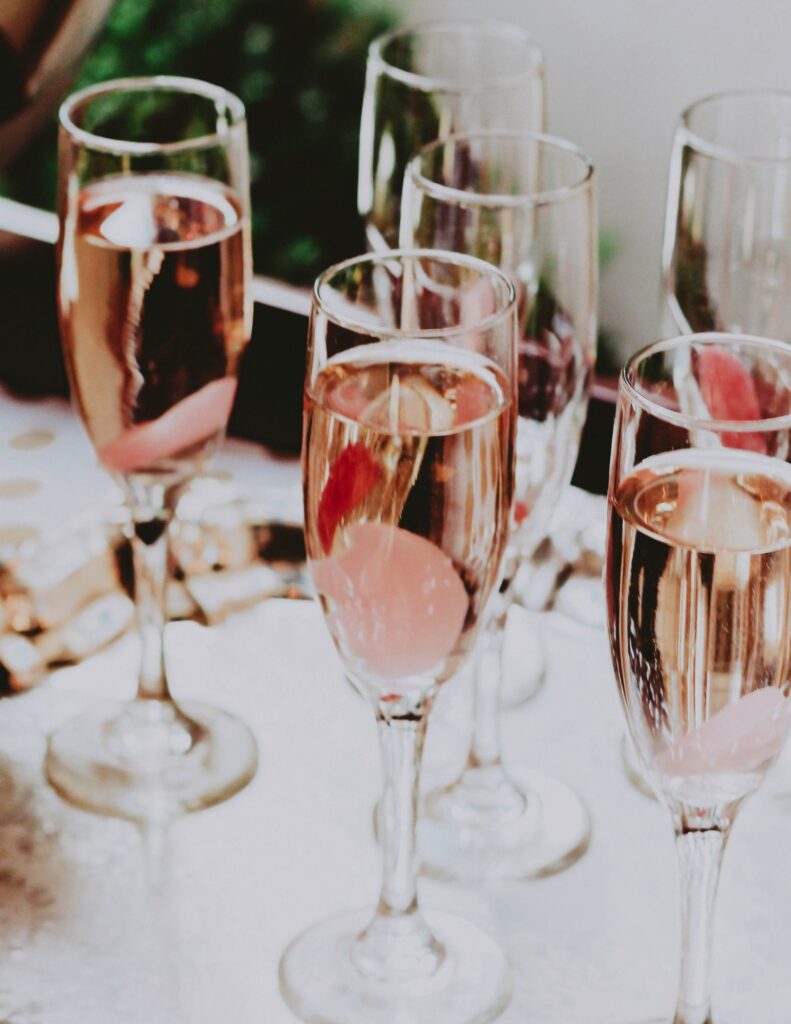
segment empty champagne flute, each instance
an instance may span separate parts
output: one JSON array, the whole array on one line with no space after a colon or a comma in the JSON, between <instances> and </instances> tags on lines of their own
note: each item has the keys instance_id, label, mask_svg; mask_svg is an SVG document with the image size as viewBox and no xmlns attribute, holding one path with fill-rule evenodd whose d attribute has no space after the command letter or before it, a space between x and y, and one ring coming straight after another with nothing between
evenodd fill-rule
<instances>
[{"instance_id":1,"label":"empty champagne flute","mask_svg":"<svg viewBox=\"0 0 791 1024\"><path fill-rule=\"evenodd\" d=\"M50 738L46 761L47 777L62 795L89 810L136 819L162 818L181 810L195 810L229 797L254 776L257 756L255 741L245 725L217 708L192 702L175 703L168 690L163 647L169 528L180 492L221 443L236 390L236 372L251 330L249 203L246 131L243 103L223 89L191 79L157 77L112 81L75 93L60 110L58 296L62 342L74 401L101 464L122 488L131 516L135 597L141 646L141 664L137 699L124 705L104 703L61 726Z\"/></svg>"},{"instance_id":2,"label":"empty champagne flute","mask_svg":"<svg viewBox=\"0 0 791 1024\"><path fill-rule=\"evenodd\" d=\"M358 190L358 209L364 221L368 246L373 251L381 251L398 245L401 192L406 164L424 144L453 134L483 129L544 130L546 126L546 95L543 53L527 32L518 26L495 21L431 21L398 29L373 41L369 50L360 135Z\"/></svg>"},{"instance_id":3,"label":"empty champagne flute","mask_svg":"<svg viewBox=\"0 0 791 1024\"><path fill-rule=\"evenodd\" d=\"M663 280L673 333L716 330L763 335L791 342L791 114L791 92L751 90L716 94L692 104L682 115L675 134L671 157L663 254Z\"/></svg>"},{"instance_id":4,"label":"empty champagne flute","mask_svg":"<svg viewBox=\"0 0 791 1024\"><path fill-rule=\"evenodd\" d=\"M328 270L317 281L309 333L303 448L306 541L311 573L327 624L350 680L373 705L380 734L384 780L379 820L384 876L377 910L340 914L308 930L292 942L280 964L281 989L288 1004L302 1020L332 1024L459 1024L490 1021L501 1012L511 993L507 960L493 939L456 916L420 910L416 891L414 837L419 772L427 721L438 687L459 670L473 648L489 596L498 579L512 499L516 304L513 286L497 268L468 257L422 249L355 258Z\"/></svg>"},{"instance_id":5,"label":"empty champagne flute","mask_svg":"<svg viewBox=\"0 0 791 1024\"><path fill-rule=\"evenodd\" d=\"M784 743L789 719L791 676L791 467L791 348L782 342L753 337L710 333L659 341L631 358L621 375L611 468L606 566L606 590L612 659L629 732L647 778L670 811L676 835L682 902L682 946L680 991L674 1024L711 1024L710 963L713 913L721 860L733 821L745 798L759 786Z\"/></svg>"},{"instance_id":6,"label":"empty champagne flute","mask_svg":"<svg viewBox=\"0 0 791 1024\"><path fill-rule=\"evenodd\" d=\"M587 810L575 791L556 778L537 771L505 772L500 755L499 718L503 629L512 593L511 584L521 558L528 558L546 530L555 505L573 470L586 411L588 386L595 359L597 291L597 230L595 176L591 162L575 145L550 136L529 133L485 132L455 136L427 145L408 165L402 195L401 244L427 245L481 257L500 267L516 285L519 312L517 441L515 501L511 536L501 586L491 608L476 667L473 735L466 767L454 783L428 795L422 808L419 849L425 869L435 875L470 879L538 877L570 865L586 850L591 829Z\"/></svg>"}]
</instances>

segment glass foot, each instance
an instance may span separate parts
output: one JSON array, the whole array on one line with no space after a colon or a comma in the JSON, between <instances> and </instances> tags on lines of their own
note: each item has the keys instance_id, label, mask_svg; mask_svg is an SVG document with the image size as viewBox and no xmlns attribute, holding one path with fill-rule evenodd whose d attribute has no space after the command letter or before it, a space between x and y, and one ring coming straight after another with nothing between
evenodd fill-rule
<instances>
[{"instance_id":1,"label":"glass foot","mask_svg":"<svg viewBox=\"0 0 791 1024\"><path fill-rule=\"evenodd\" d=\"M451 786L428 794L418 823L418 850L422 873L433 878L470 882L547 877L574 864L587 851L591 834L591 822L586 806L574 790L563 781L533 770L517 772L509 780L504 777L500 793L490 790L484 792L485 800L479 800L475 788L465 784L463 777Z\"/></svg>"},{"instance_id":2,"label":"glass foot","mask_svg":"<svg viewBox=\"0 0 791 1024\"><path fill-rule=\"evenodd\" d=\"M295 939L285 951L279 968L280 986L285 1001L298 1018L311 1024L484 1024L495 1019L507 1005L511 992L510 968L506 956L494 940L469 922L448 913L427 912L426 922L441 946L436 964L432 958L429 970L416 970L417 977L382 977L382 972L358 968L354 958L356 940L371 922L371 910L339 915L310 928Z\"/></svg>"},{"instance_id":3,"label":"glass foot","mask_svg":"<svg viewBox=\"0 0 791 1024\"><path fill-rule=\"evenodd\" d=\"M231 797L253 778L257 765L257 745L248 727L221 709L197 703L186 703L177 707L155 701L135 701L125 705L114 703L85 713L65 723L49 739L45 764L46 776L60 796L82 808L95 813L141 821L163 820L181 812L200 810Z\"/></svg>"},{"instance_id":4,"label":"glass foot","mask_svg":"<svg viewBox=\"0 0 791 1024\"><path fill-rule=\"evenodd\" d=\"M623 735L621 741L621 754L624 772L631 785L648 798L656 800L655 792L643 773L631 742L627 735Z\"/></svg>"}]
</instances>

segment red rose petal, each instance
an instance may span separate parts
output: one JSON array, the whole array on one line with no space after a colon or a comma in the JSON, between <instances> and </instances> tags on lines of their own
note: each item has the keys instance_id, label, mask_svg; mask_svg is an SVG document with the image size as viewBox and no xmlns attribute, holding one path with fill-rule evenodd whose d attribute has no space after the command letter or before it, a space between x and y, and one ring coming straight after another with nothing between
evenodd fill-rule
<instances>
[{"instance_id":1,"label":"red rose petal","mask_svg":"<svg viewBox=\"0 0 791 1024\"><path fill-rule=\"evenodd\" d=\"M526 503L520 500L516 500L514 504L514 519L517 525L520 525L527 517L529 513L529 509Z\"/></svg>"},{"instance_id":2,"label":"red rose petal","mask_svg":"<svg viewBox=\"0 0 791 1024\"><path fill-rule=\"evenodd\" d=\"M359 505L381 478L382 472L381 467L367 447L361 443L355 443L345 448L333 463L319 502L317 518L317 528L322 549L328 554L332 548L335 532L340 521Z\"/></svg>"},{"instance_id":3,"label":"red rose petal","mask_svg":"<svg viewBox=\"0 0 791 1024\"><path fill-rule=\"evenodd\" d=\"M750 373L735 354L714 346L706 346L696 351L698 381L702 397L713 419L739 421L760 420L762 416L755 383ZM766 453L766 439L759 433L721 432L721 441L726 447Z\"/></svg>"}]
</instances>

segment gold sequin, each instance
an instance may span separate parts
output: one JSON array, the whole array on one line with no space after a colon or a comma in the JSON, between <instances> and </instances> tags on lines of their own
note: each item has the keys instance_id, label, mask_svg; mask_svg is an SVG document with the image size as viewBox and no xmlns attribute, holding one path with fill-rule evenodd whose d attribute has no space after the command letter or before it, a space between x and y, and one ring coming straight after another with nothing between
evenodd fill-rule
<instances>
[{"instance_id":1,"label":"gold sequin","mask_svg":"<svg viewBox=\"0 0 791 1024\"><path fill-rule=\"evenodd\" d=\"M19 478L0 480L0 499L7 498L22 498L31 496L41 489L41 483L33 479Z\"/></svg>"},{"instance_id":2,"label":"gold sequin","mask_svg":"<svg viewBox=\"0 0 791 1024\"><path fill-rule=\"evenodd\" d=\"M29 541L36 540L39 536L40 532L36 527L21 525L9 525L0 528L0 547L17 546Z\"/></svg>"},{"instance_id":3,"label":"gold sequin","mask_svg":"<svg viewBox=\"0 0 791 1024\"><path fill-rule=\"evenodd\" d=\"M56 437L52 431L43 429L31 430L17 435L11 439L10 444L11 447L18 450L32 450L42 448L51 444Z\"/></svg>"}]
</instances>

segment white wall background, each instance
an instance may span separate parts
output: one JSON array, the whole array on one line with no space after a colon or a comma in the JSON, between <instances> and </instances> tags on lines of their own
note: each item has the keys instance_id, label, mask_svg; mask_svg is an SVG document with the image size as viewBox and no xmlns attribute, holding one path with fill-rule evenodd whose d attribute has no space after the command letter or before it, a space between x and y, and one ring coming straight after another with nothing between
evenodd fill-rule
<instances>
[{"instance_id":1,"label":"white wall background","mask_svg":"<svg viewBox=\"0 0 791 1024\"><path fill-rule=\"evenodd\" d=\"M602 278L600 320L616 332L622 353L633 350L657 336L659 319L659 266L664 215L667 165L674 126L681 111L693 100L713 92L736 88L770 87L791 89L791 0L394 0L406 21L437 17L496 18L522 23L542 46L547 61L549 129L576 142L590 154L599 171L600 225L617 236L617 253Z\"/></svg>"}]
</instances>

